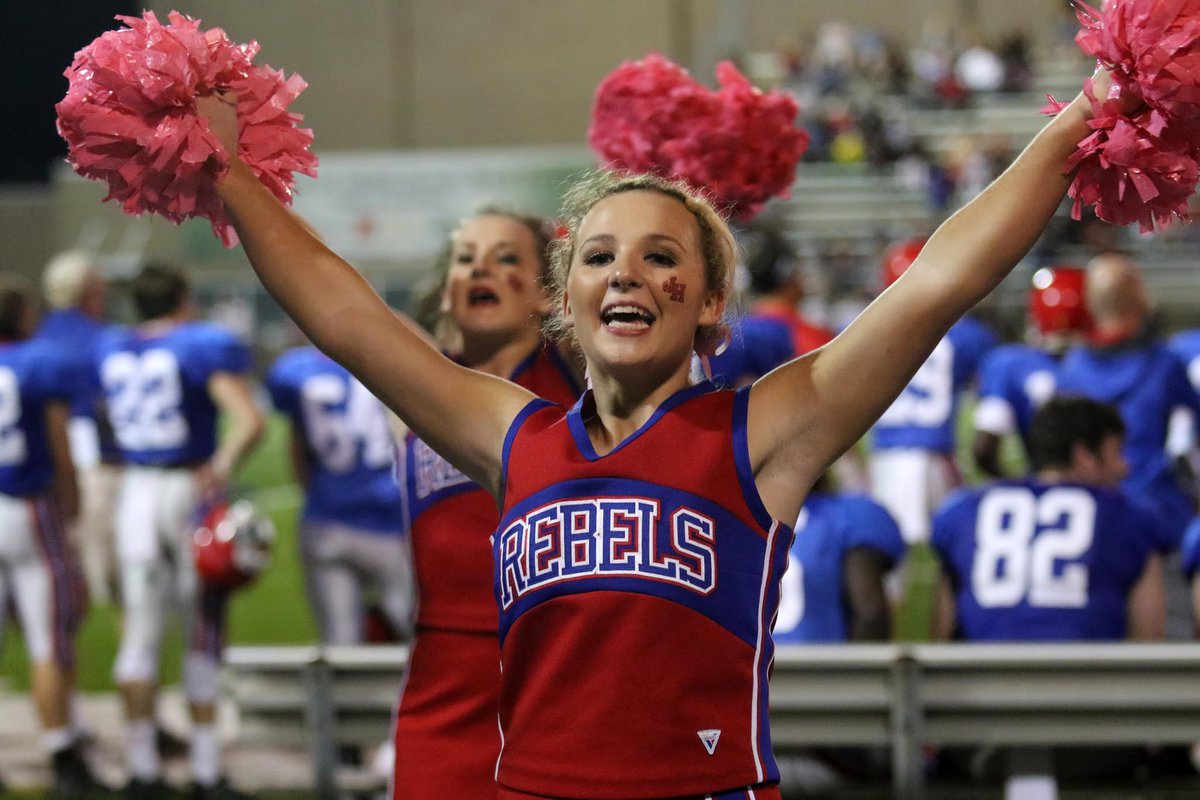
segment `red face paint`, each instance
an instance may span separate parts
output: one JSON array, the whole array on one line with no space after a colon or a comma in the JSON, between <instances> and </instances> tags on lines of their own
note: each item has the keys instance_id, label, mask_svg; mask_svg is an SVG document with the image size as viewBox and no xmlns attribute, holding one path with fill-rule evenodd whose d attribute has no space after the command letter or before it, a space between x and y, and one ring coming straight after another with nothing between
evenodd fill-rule
<instances>
[{"instance_id":1,"label":"red face paint","mask_svg":"<svg viewBox=\"0 0 1200 800\"><path fill-rule=\"evenodd\" d=\"M679 303L683 303L685 298L686 284L678 283L676 277L672 276L668 281L664 281L662 289L670 294L670 300Z\"/></svg>"},{"instance_id":2,"label":"red face paint","mask_svg":"<svg viewBox=\"0 0 1200 800\"><path fill-rule=\"evenodd\" d=\"M519 293L523 291L525 287L525 283L521 276L511 273L507 274L507 281L509 288L513 290L515 293Z\"/></svg>"}]
</instances>

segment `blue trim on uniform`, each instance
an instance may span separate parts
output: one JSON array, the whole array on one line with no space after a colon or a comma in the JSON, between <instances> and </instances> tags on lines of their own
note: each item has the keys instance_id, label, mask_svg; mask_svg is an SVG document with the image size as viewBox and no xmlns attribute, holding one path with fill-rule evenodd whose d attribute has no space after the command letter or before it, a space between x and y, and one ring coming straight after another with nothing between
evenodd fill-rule
<instances>
[{"instance_id":1,"label":"blue trim on uniform","mask_svg":"<svg viewBox=\"0 0 1200 800\"><path fill-rule=\"evenodd\" d=\"M748 385L736 390L733 409L732 430L733 453L738 477L744 501L756 520L768 532L775 521L766 508L758 492L749 455L747 427L749 397L752 386Z\"/></svg>"},{"instance_id":2,"label":"blue trim on uniform","mask_svg":"<svg viewBox=\"0 0 1200 800\"><path fill-rule=\"evenodd\" d=\"M520 375L531 368L534 365L541 350L541 346L537 347L514 368L508 377L508 380L515 383Z\"/></svg>"},{"instance_id":3,"label":"blue trim on uniform","mask_svg":"<svg viewBox=\"0 0 1200 800\"><path fill-rule=\"evenodd\" d=\"M535 397L528 402L518 413L511 424L506 434L502 449L501 473L507 483L508 466L511 449L517 433L526 420L534 413L544 408L556 406L549 401ZM478 488L478 484L472 483L468 484L469 488Z\"/></svg>"},{"instance_id":4,"label":"blue trim on uniform","mask_svg":"<svg viewBox=\"0 0 1200 800\"><path fill-rule=\"evenodd\" d=\"M649 419L627 438L621 442L605 455L610 455L619 451L634 441L647 431L664 415L685 402L707 392L715 390L715 386L709 381L705 380L680 390L662 402ZM596 454L587 431L583 418L583 408L586 402L594 409L593 392L589 389L581 395L578 401L567 413L567 418L569 429L581 455L588 461L597 461L605 457Z\"/></svg>"}]
</instances>

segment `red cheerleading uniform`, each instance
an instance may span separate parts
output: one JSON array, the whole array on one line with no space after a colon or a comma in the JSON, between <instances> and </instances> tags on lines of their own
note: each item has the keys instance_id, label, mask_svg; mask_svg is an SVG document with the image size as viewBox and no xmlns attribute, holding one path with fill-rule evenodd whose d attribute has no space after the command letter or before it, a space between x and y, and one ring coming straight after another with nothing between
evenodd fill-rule
<instances>
[{"instance_id":1,"label":"red cheerleading uniform","mask_svg":"<svg viewBox=\"0 0 1200 800\"><path fill-rule=\"evenodd\" d=\"M570 411L538 401L530 404L516 419L505 443L506 496L493 544L502 666L500 718L503 747L497 771L501 797L608 798L777 797L778 770L773 759L767 721L769 676L773 655L770 632L792 535L792 528L771 518L757 493L745 439L749 391L724 392L704 383L677 392L634 434L605 456L595 454L583 420L595 410L589 393Z\"/></svg>"},{"instance_id":2,"label":"red cheerleading uniform","mask_svg":"<svg viewBox=\"0 0 1200 800\"><path fill-rule=\"evenodd\" d=\"M497 526L499 515L494 498L409 433L401 480L409 516L418 601L415 641L397 709L394 732L395 752L392 800L440 798L447 800L474 800L496 796L495 768L501 745L497 722L499 690L499 652L497 642L497 611L493 596L489 538ZM550 401L570 406L580 391L570 370L553 347L544 344L516 368L509 379Z\"/></svg>"}]
</instances>

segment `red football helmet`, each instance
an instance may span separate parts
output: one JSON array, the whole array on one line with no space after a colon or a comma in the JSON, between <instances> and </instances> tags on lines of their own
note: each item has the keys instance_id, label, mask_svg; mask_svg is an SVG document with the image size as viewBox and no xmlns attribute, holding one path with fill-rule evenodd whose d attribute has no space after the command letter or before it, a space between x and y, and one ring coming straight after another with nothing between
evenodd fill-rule
<instances>
[{"instance_id":1,"label":"red football helmet","mask_svg":"<svg viewBox=\"0 0 1200 800\"><path fill-rule=\"evenodd\" d=\"M916 259L927 241L926 237L919 237L892 244L884 253L882 265L882 280L884 290L892 285L911 265Z\"/></svg>"},{"instance_id":2,"label":"red football helmet","mask_svg":"<svg viewBox=\"0 0 1200 800\"><path fill-rule=\"evenodd\" d=\"M267 565L275 537L275 528L270 519L258 513L250 502L241 500L231 503L223 499L201 508L200 519L193 534L193 551L198 576L207 583L229 588L237 588L253 580Z\"/></svg>"},{"instance_id":3,"label":"red football helmet","mask_svg":"<svg viewBox=\"0 0 1200 800\"><path fill-rule=\"evenodd\" d=\"M1086 306L1084 292L1085 270L1079 267L1064 265L1041 267L1033 276L1029 299L1029 314L1033 324L1041 334L1072 333L1085 333L1090 329L1092 322Z\"/></svg>"}]
</instances>

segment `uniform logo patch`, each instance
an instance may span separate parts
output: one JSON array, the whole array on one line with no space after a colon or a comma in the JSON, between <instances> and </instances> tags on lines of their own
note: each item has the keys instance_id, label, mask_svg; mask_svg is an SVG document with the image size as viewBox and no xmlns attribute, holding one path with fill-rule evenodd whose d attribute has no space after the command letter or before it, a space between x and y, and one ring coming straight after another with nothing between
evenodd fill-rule
<instances>
[{"instance_id":1,"label":"uniform logo patch","mask_svg":"<svg viewBox=\"0 0 1200 800\"><path fill-rule=\"evenodd\" d=\"M715 750L721 733L720 729L707 729L696 732L702 742L706 750L710 756L715 754Z\"/></svg>"}]
</instances>

